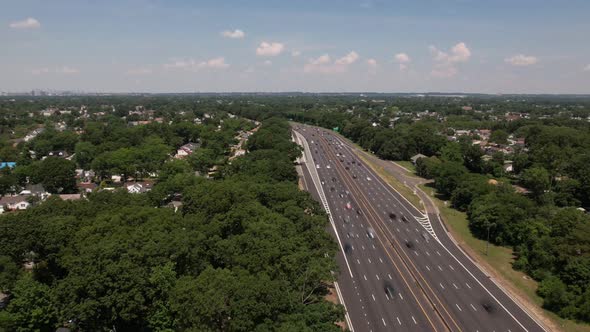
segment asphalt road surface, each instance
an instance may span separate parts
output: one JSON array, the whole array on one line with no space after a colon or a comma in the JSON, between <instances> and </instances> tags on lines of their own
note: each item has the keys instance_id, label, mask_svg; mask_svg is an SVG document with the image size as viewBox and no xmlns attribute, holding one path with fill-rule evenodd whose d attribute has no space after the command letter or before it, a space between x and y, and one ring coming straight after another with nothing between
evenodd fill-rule
<instances>
[{"instance_id":1,"label":"asphalt road surface","mask_svg":"<svg viewBox=\"0 0 590 332\"><path fill-rule=\"evenodd\" d=\"M347 323L353 331L529 331L544 331L543 327L491 280L450 240L437 216L423 214L380 178L354 154L352 147L328 130L304 125L294 125L295 140L303 146L304 152L301 162L306 187L324 206L330 216L333 232L341 249L337 258L340 266L338 281L340 294L347 311Z\"/></svg>"}]
</instances>

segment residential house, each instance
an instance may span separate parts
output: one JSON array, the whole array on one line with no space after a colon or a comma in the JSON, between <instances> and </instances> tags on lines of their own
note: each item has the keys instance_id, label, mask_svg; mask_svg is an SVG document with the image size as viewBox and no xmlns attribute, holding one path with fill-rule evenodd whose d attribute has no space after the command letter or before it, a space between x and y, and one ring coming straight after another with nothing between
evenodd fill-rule
<instances>
[{"instance_id":1,"label":"residential house","mask_svg":"<svg viewBox=\"0 0 590 332\"><path fill-rule=\"evenodd\" d=\"M0 206L3 206L2 211L10 211L23 210L28 209L32 204L28 201L29 195L25 195L23 196L7 196L0 198Z\"/></svg>"},{"instance_id":2,"label":"residential house","mask_svg":"<svg viewBox=\"0 0 590 332\"><path fill-rule=\"evenodd\" d=\"M86 194L93 192L99 186L95 183L91 182L82 182L77 184L77 189L78 187L79 192Z\"/></svg>"},{"instance_id":3,"label":"residential house","mask_svg":"<svg viewBox=\"0 0 590 332\"><path fill-rule=\"evenodd\" d=\"M145 181L141 182L125 183L125 187L129 193L137 194L138 193L145 193L151 190L153 186L153 183Z\"/></svg>"},{"instance_id":4,"label":"residential house","mask_svg":"<svg viewBox=\"0 0 590 332\"><path fill-rule=\"evenodd\" d=\"M200 146L200 144L198 143L191 143L193 142L182 145L184 146L179 147L176 153L175 158L180 159L184 158L190 155L196 151Z\"/></svg>"},{"instance_id":5,"label":"residential house","mask_svg":"<svg viewBox=\"0 0 590 332\"><path fill-rule=\"evenodd\" d=\"M69 155L66 151L60 150L56 150L58 151L50 151L47 156L48 157L57 157L65 159L69 157Z\"/></svg>"}]
</instances>

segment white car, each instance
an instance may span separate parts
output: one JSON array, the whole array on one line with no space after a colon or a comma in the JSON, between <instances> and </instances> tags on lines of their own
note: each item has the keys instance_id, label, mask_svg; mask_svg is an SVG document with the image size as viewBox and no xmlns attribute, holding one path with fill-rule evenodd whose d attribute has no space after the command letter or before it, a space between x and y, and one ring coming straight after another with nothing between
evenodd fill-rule
<instances>
[{"instance_id":1,"label":"white car","mask_svg":"<svg viewBox=\"0 0 590 332\"><path fill-rule=\"evenodd\" d=\"M332 167L329 165L327 165L326 168L329 169Z\"/></svg>"},{"instance_id":2,"label":"white car","mask_svg":"<svg viewBox=\"0 0 590 332\"><path fill-rule=\"evenodd\" d=\"M318 164L316 164L316 168L319 169L320 169L320 165Z\"/></svg>"},{"instance_id":3,"label":"white car","mask_svg":"<svg viewBox=\"0 0 590 332\"><path fill-rule=\"evenodd\" d=\"M365 178L368 180L366 181L371 181L371 178L369 177Z\"/></svg>"}]
</instances>

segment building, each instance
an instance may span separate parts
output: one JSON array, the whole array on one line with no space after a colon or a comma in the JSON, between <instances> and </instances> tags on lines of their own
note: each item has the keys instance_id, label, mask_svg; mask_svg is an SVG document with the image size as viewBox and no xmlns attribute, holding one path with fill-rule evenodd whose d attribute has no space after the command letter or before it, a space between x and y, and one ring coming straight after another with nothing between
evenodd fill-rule
<instances>
[{"instance_id":1,"label":"building","mask_svg":"<svg viewBox=\"0 0 590 332\"><path fill-rule=\"evenodd\" d=\"M200 143L188 143L186 144L185 144L179 148L178 149L176 153L175 158L180 159L184 158L190 155L200 147Z\"/></svg>"},{"instance_id":2,"label":"building","mask_svg":"<svg viewBox=\"0 0 590 332\"><path fill-rule=\"evenodd\" d=\"M2 206L2 211L10 211L23 210L28 209L32 204L28 201L29 195L24 195L22 196L5 196L0 199L0 206Z\"/></svg>"},{"instance_id":3,"label":"building","mask_svg":"<svg viewBox=\"0 0 590 332\"><path fill-rule=\"evenodd\" d=\"M151 190L153 185L151 182L147 182L145 181L143 182L127 183L126 182L125 187L129 193L137 194L138 193L145 193Z\"/></svg>"}]
</instances>

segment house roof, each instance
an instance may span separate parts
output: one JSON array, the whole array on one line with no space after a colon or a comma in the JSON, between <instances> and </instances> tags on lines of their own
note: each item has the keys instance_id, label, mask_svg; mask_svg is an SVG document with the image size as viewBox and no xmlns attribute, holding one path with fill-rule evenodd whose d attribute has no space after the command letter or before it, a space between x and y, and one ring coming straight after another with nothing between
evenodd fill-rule
<instances>
[{"instance_id":1,"label":"house roof","mask_svg":"<svg viewBox=\"0 0 590 332\"><path fill-rule=\"evenodd\" d=\"M28 202L27 200L29 196L27 195L23 195L25 196L5 196L1 198L0 199L0 205L15 204L22 202Z\"/></svg>"}]
</instances>

